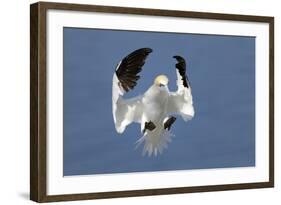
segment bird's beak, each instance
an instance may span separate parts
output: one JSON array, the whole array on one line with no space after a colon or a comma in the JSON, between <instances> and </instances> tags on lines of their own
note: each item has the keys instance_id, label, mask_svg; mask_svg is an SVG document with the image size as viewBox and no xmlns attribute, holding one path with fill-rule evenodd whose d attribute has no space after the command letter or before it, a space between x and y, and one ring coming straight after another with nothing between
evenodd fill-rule
<instances>
[{"instance_id":1,"label":"bird's beak","mask_svg":"<svg viewBox=\"0 0 281 205\"><path fill-rule=\"evenodd\" d=\"M159 89L163 91L166 91L168 89L167 85L163 84L159 84Z\"/></svg>"}]
</instances>

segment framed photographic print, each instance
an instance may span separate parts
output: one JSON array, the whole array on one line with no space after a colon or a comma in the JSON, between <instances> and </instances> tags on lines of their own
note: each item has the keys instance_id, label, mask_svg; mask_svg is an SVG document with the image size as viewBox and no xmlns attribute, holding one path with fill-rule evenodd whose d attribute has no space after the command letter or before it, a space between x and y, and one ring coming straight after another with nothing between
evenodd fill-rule
<instances>
[{"instance_id":1,"label":"framed photographic print","mask_svg":"<svg viewBox=\"0 0 281 205\"><path fill-rule=\"evenodd\" d=\"M39 2L31 5L30 31L31 93L30 180L30 199L39 202L44 202L153 195L257 188L274 187L274 21L273 17L132 8Z\"/></svg>"}]
</instances>

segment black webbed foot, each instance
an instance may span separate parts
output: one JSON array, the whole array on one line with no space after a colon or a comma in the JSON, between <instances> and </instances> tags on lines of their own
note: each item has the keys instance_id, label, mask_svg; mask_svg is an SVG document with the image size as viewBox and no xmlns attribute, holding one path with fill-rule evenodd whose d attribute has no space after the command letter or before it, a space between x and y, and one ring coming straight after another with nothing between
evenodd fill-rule
<instances>
[{"instance_id":1,"label":"black webbed foot","mask_svg":"<svg viewBox=\"0 0 281 205\"><path fill-rule=\"evenodd\" d=\"M152 131L153 130L156 128L155 124L151 121L147 122L145 122L145 126L143 132L144 134L146 130Z\"/></svg>"},{"instance_id":2,"label":"black webbed foot","mask_svg":"<svg viewBox=\"0 0 281 205\"><path fill-rule=\"evenodd\" d=\"M164 129L166 129L170 130L173 123L176 121L176 117L173 116L171 117L167 120L164 122Z\"/></svg>"}]
</instances>

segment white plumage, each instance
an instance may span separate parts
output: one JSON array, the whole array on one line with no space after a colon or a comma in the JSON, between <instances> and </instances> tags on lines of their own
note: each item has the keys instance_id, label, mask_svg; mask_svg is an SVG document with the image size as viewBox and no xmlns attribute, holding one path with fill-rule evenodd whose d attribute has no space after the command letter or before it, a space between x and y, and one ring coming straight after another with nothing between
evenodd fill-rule
<instances>
[{"instance_id":1,"label":"white plumage","mask_svg":"<svg viewBox=\"0 0 281 205\"><path fill-rule=\"evenodd\" d=\"M171 140L173 134L169 131L176 119L173 115L179 115L186 121L192 119L194 112L192 96L190 84L186 75L186 64L184 59L179 56L174 56L177 61L176 67L177 79L177 84L178 90L175 92L170 92L168 86L168 78L164 75L160 75L155 78L154 82L143 95L128 99L123 98L124 94L135 87L136 83L139 78L138 74L141 70L149 53L153 50L149 48L142 48L133 52L124 58L117 66L113 76L112 99L113 117L116 129L118 133L123 133L129 124L135 122L141 124L142 137L137 140L137 145L144 143L143 154L153 155L161 154L163 150Z\"/></svg>"}]
</instances>

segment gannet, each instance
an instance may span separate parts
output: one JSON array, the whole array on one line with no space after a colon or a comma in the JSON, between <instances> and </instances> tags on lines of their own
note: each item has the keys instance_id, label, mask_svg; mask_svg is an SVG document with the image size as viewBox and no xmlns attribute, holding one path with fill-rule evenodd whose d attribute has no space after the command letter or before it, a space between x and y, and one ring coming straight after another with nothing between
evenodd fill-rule
<instances>
[{"instance_id":1,"label":"gannet","mask_svg":"<svg viewBox=\"0 0 281 205\"><path fill-rule=\"evenodd\" d=\"M135 87L140 76L138 75L141 71L147 57L152 52L152 48L142 48L132 52L120 61L116 67L113 75L112 94L112 106L113 118L116 130L119 133L123 133L127 126L133 122L141 124L141 137L136 141L137 145L144 144L143 155L147 154L157 156L157 154L161 154L171 140L174 135L169 131L176 120L176 116L178 115L182 117L184 121L191 120L194 116L194 111L191 88L190 83L186 74L186 63L183 57L179 56L173 56L177 62L175 66L177 75L177 91L171 92L168 87L169 80L167 76L163 74L157 76L152 85L148 88L146 92L141 95L128 99L124 98L124 94Z\"/></svg>"}]
</instances>

